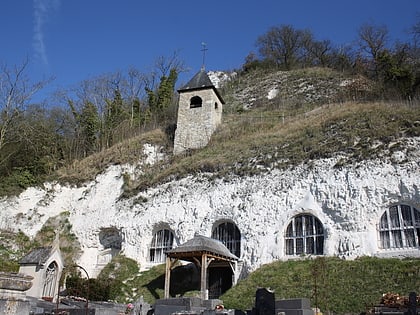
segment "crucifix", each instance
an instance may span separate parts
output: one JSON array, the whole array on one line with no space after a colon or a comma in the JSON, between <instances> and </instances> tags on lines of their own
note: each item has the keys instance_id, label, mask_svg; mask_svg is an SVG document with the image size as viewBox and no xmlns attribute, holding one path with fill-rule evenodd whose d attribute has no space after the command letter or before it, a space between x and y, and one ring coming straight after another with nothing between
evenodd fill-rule
<instances>
[{"instance_id":1,"label":"crucifix","mask_svg":"<svg viewBox=\"0 0 420 315\"><path fill-rule=\"evenodd\" d=\"M201 43L202 47L201 51L203 52L203 56L202 69L205 69L205 56L206 52L208 49L206 48L207 44L203 42Z\"/></svg>"}]
</instances>

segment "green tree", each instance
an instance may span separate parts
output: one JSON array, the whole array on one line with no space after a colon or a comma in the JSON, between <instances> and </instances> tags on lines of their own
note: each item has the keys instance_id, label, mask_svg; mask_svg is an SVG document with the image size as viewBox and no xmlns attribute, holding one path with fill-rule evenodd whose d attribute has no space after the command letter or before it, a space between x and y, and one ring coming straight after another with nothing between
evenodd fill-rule
<instances>
[{"instance_id":1,"label":"green tree","mask_svg":"<svg viewBox=\"0 0 420 315\"><path fill-rule=\"evenodd\" d=\"M97 109L95 105L91 101L85 100L80 112L76 109L73 101L69 99L68 103L71 110L76 123L75 139L76 149L76 157L85 157L92 153L97 151L98 144L98 134L100 130L100 122Z\"/></svg>"},{"instance_id":2,"label":"green tree","mask_svg":"<svg viewBox=\"0 0 420 315\"><path fill-rule=\"evenodd\" d=\"M107 101L105 114L104 127L105 147L110 148L115 142L115 136L117 133L117 128L124 120L126 116L126 112L124 108L124 103L119 89L115 89L114 93L114 97L112 101Z\"/></svg>"},{"instance_id":3,"label":"green tree","mask_svg":"<svg viewBox=\"0 0 420 315\"><path fill-rule=\"evenodd\" d=\"M160 83L156 91L151 90L150 88L145 88L148 96L148 103L152 113L157 118L162 121L166 121L168 118L168 110L173 103L175 86L178 76L178 72L176 68L172 68L170 71L168 76L163 75L160 79Z\"/></svg>"},{"instance_id":4,"label":"green tree","mask_svg":"<svg viewBox=\"0 0 420 315\"><path fill-rule=\"evenodd\" d=\"M0 166L0 175L3 177L0 185L3 192L7 192L14 193L14 188L18 188L23 189L27 187L38 183L44 179L46 175L52 174L63 162L64 157L63 152L63 136L57 132L58 128L55 120L51 119L50 111L38 105L29 105L14 123L13 133L9 129L9 134L13 139L4 144L3 148L0 152L0 157L3 162Z\"/></svg>"},{"instance_id":5,"label":"green tree","mask_svg":"<svg viewBox=\"0 0 420 315\"><path fill-rule=\"evenodd\" d=\"M83 142L84 156L86 156L92 153L97 151L97 143L100 123L96 106L92 103L88 101L85 104L82 110L80 117L80 123L81 133L83 138Z\"/></svg>"},{"instance_id":6,"label":"green tree","mask_svg":"<svg viewBox=\"0 0 420 315\"><path fill-rule=\"evenodd\" d=\"M376 59L376 64L378 79L382 86L389 96L402 96L403 98L407 98L411 96L413 92L415 77L411 67L406 60L407 54L404 47L401 47L393 53L388 50L384 50L378 53ZM389 95L393 92L398 95Z\"/></svg>"}]
</instances>

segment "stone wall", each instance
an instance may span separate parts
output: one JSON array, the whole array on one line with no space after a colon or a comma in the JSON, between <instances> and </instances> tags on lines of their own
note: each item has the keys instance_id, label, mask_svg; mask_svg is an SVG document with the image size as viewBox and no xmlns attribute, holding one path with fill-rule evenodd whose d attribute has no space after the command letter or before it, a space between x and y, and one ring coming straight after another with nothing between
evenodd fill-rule
<instances>
[{"instance_id":1,"label":"stone wall","mask_svg":"<svg viewBox=\"0 0 420 315\"><path fill-rule=\"evenodd\" d=\"M213 89L195 91L180 93L178 110L177 127L175 134L174 147L174 153L177 154L189 149L194 149L203 147L207 145L211 136L217 127L221 123L222 109L222 104ZM190 99L194 96L200 96L204 102L201 107L190 108Z\"/></svg>"}]
</instances>

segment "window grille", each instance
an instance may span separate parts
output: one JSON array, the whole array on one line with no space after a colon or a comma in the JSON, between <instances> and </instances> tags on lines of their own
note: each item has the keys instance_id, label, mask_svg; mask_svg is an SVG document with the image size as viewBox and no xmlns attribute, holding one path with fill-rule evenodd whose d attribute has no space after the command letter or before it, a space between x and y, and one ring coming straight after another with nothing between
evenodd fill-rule
<instances>
[{"instance_id":1,"label":"window grille","mask_svg":"<svg viewBox=\"0 0 420 315\"><path fill-rule=\"evenodd\" d=\"M287 227L285 235L285 241L286 255L297 255L308 254L321 255L323 254L324 240L324 231L321 221L314 216L305 214L295 216Z\"/></svg>"},{"instance_id":2,"label":"window grille","mask_svg":"<svg viewBox=\"0 0 420 315\"><path fill-rule=\"evenodd\" d=\"M56 262L51 262L48 266L46 270L45 281L44 283L42 296L45 297L54 297L56 289L56 285L58 273L58 266Z\"/></svg>"},{"instance_id":3,"label":"window grille","mask_svg":"<svg viewBox=\"0 0 420 315\"><path fill-rule=\"evenodd\" d=\"M241 234L238 228L234 223L228 222L223 222L214 229L212 233L212 238L216 239L222 242L229 250L233 254L238 257L240 257L241 251Z\"/></svg>"},{"instance_id":4,"label":"window grille","mask_svg":"<svg viewBox=\"0 0 420 315\"><path fill-rule=\"evenodd\" d=\"M378 230L379 230L380 246L383 249L412 248L420 247L420 212L413 207L406 205L395 205L386 210L380 218Z\"/></svg>"},{"instance_id":5,"label":"window grille","mask_svg":"<svg viewBox=\"0 0 420 315\"><path fill-rule=\"evenodd\" d=\"M152 242L150 248L150 261L156 263L160 263L165 262L166 255L166 251L172 249L173 245L173 241L174 237L172 231L167 229L163 229L156 232L153 237Z\"/></svg>"}]
</instances>

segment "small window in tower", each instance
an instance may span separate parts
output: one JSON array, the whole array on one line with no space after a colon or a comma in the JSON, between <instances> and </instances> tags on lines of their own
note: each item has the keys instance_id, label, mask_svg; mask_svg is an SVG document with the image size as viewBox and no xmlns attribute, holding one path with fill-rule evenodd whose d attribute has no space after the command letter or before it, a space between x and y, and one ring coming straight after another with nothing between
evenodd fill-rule
<instances>
[{"instance_id":1,"label":"small window in tower","mask_svg":"<svg viewBox=\"0 0 420 315\"><path fill-rule=\"evenodd\" d=\"M190 108L193 108L202 107L202 101L201 97L197 96L195 96L190 99Z\"/></svg>"},{"instance_id":2,"label":"small window in tower","mask_svg":"<svg viewBox=\"0 0 420 315\"><path fill-rule=\"evenodd\" d=\"M219 103L215 102L215 109L218 109L218 104Z\"/></svg>"}]
</instances>

